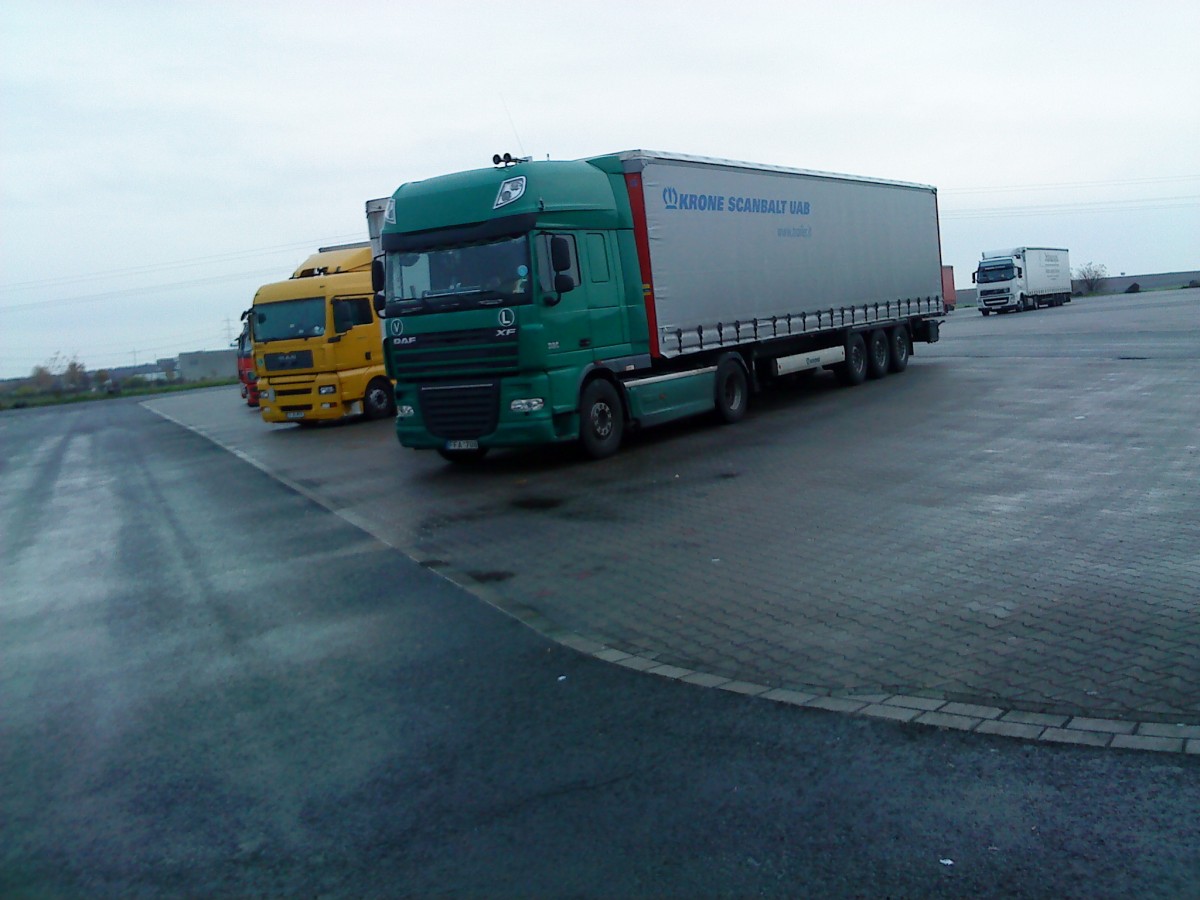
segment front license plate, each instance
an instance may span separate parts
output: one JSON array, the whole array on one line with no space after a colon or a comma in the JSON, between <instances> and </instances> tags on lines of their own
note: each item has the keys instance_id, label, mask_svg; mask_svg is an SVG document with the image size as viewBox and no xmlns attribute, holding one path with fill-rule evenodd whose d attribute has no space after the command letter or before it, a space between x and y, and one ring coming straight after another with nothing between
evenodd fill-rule
<instances>
[{"instance_id":1,"label":"front license plate","mask_svg":"<svg viewBox=\"0 0 1200 900\"><path fill-rule=\"evenodd\" d=\"M304 417L304 413L299 411L290 411L286 413L286 418L291 419L301 419Z\"/></svg>"},{"instance_id":2,"label":"front license plate","mask_svg":"<svg viewBox=\"0 0 1200 900\"><path fill-rule=\"evenodd\" d=\"M474 440L452 440L446 442L446 450L471 450L478 449L478 441Z\"/></svg>"}]
</instances>

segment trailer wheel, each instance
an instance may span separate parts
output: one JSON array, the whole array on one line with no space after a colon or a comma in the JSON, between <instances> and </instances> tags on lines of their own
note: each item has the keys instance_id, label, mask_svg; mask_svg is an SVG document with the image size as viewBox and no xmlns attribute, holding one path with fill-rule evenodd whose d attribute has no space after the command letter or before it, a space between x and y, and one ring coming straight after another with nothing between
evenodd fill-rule
<instances>
[{"instance_id":1,"label":"trailer wheel","mask_svg":"<svg viewBox=\"0 0 1200 900\"><path fill-rule=\"evenodd\" d=\"M382 378L375 378L368 385L363 400L363 408L365 416L369 419L378 419L395 415L395 404L394 391L390 382Z\"/></svg>"},{"instance_id":2,"label":"trailer wheel","mask_svg":"<svg viewBox=\"0 0 1200 900\"><path fill-rule=\"evenodd\" d=\"M616 388L604 378L596 378L585 387L580 401L580 441L586 453L593 459L602 459L612 455L618 450L623 436L624 422L623 408Z\"/></svg>"},{"instance_id":3,"label":"trailer wheel","mask_svg":"<svg viewBox=\"0 0 1200 900\"><path fill-rule=\"evenodd\" d=\"M861 334L853 333L847 338L845 348L846 357L844 362L837 364L837 375L845 386L855 386L860 384L866 379L867 369L867 351L865 342Z\"/></svg>"},{"instance_id":4,"label":"trailer wheel","mask_svg":"<svg viewBox=\"0 0 1200 900\"><path fill-rule=\"evenodd\" d=\"M903 372L907 367L910 355L910 348L907 330L902 326L895 326L889 333L889 367L891 372L898 373Z\"/></svg>"},{"instance_id":5,"label":"trailer wheel","mask_svg":"<svg viewBox=\"0 0 1200 900\"><path fill-rule=\"evenodd\" d=\"M715 404L718 417L724 424L734 424L744 417L748 403L748 383L745 371L739 361L734 356L726 356L718 365L714 382Z\"/></svg>"},{"instance_id":6,"label":"trailer wheel","mask_svg":"<svg viewBox=\"0 0 1200 900\"><path fill-rule=\"evenodd\" d=\"M872 379L878 379L883 377L888 373L890 354L888 336L882 329L871 331L867 339L867 375Z\"/></svg>"}]
</instances>

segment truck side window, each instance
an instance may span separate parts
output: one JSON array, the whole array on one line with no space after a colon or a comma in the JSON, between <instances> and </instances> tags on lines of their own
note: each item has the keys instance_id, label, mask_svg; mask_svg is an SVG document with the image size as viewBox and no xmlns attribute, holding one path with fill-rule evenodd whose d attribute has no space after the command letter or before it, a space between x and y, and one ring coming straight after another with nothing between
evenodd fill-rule
<instances>
[{"instance_id":1,"label":"truck side window","mask_svg":"<svg viewBox=\"0 0 1200 900\"><path fill-rule=\"evenodd\" d=\"M573 235L565 234L557 235L549 233L538 234L535 244L539 278L539 282L544 293L554 293L554 280L555 272L551 261L550 242L552 237L560 236L566 239L570 247L571 268L565 272L572 277L576 285L580 284L577 248L575 239Z\"/></svg>"},{"instance_id":2,"label":"truck side window","mask_svg":"<svg viewBox=\"0 0 1200 900\"><path fill-rule=\"evenodd\" d=\"M370 324L373 320L370 299L366 297L354 297L352 298L335 298L333 302L334 328L337 333L343 333L358 325Z\"/></svg>"},{"instance_id":3,"label":"truck side window","mask_svg":"<svg viewBox=\"0 0 1200 900\"><path fill-rule=\"evenodd\" d=\"M595 283L604 283L610 280L608 256L604 235L599 233L587 233L586 238L591 281Z\"/></svg>"}]
</instances>

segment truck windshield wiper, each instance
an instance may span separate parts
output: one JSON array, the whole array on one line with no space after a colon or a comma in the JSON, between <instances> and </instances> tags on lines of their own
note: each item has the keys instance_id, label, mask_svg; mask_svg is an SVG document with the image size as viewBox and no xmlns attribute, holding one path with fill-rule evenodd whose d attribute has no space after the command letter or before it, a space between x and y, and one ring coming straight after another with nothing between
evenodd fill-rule
<instances>
[{"instance_id":1,"label":"truck windshield wiper","mask_svg":"<svg viewBox=\"0 0 1200 900\"><path fill-rule=\"evenodd\" d=\"M481 288L474 287L459 290L437 291L431 291L423 294L422 299L438 299L448 297L463 297L483 293Z\"/></svg>"}]
</instances>

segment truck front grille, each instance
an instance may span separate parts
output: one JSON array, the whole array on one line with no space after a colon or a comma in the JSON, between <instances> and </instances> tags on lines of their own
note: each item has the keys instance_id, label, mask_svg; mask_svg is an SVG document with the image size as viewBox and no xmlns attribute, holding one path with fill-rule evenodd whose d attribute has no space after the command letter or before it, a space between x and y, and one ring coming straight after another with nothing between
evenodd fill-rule
<instances>
[{"instance_id":1,"label":"truck front grille","mask_svg":"<svg viewBox=\"0 0 1200 900\"><path fill-rule=\"evenodd\" d=\"M495 429L498 416L499 382L426 386L420 389L420 404L425 424L430 433L439 438L450 440L471 440L484 436Z\"/></svg>"},{"instance_id":2,"label":"truck front grille","mask_svg":"<svg viewBox=\"0 0 1200 900\"><path fill-rule=\"evenodd\" d=\"M285 353L264 353L264 366L267 371L281 371L293 369L311 369L313 365L313 354L311 350L304 350Z\"/></svg>"},{"instance_id":3,"label":"truck front grille","mask_svg":"<svg viewBox=\"0 0 1200 900\"><path fill-rule=\"evenodd\" d=\"M517 328L474 329L439 333L408 335L392 338L393 376L400 381L417 382L431 378L500 374L516 372L518 367L518 343Z\"/></svg>"}]
</instances>

